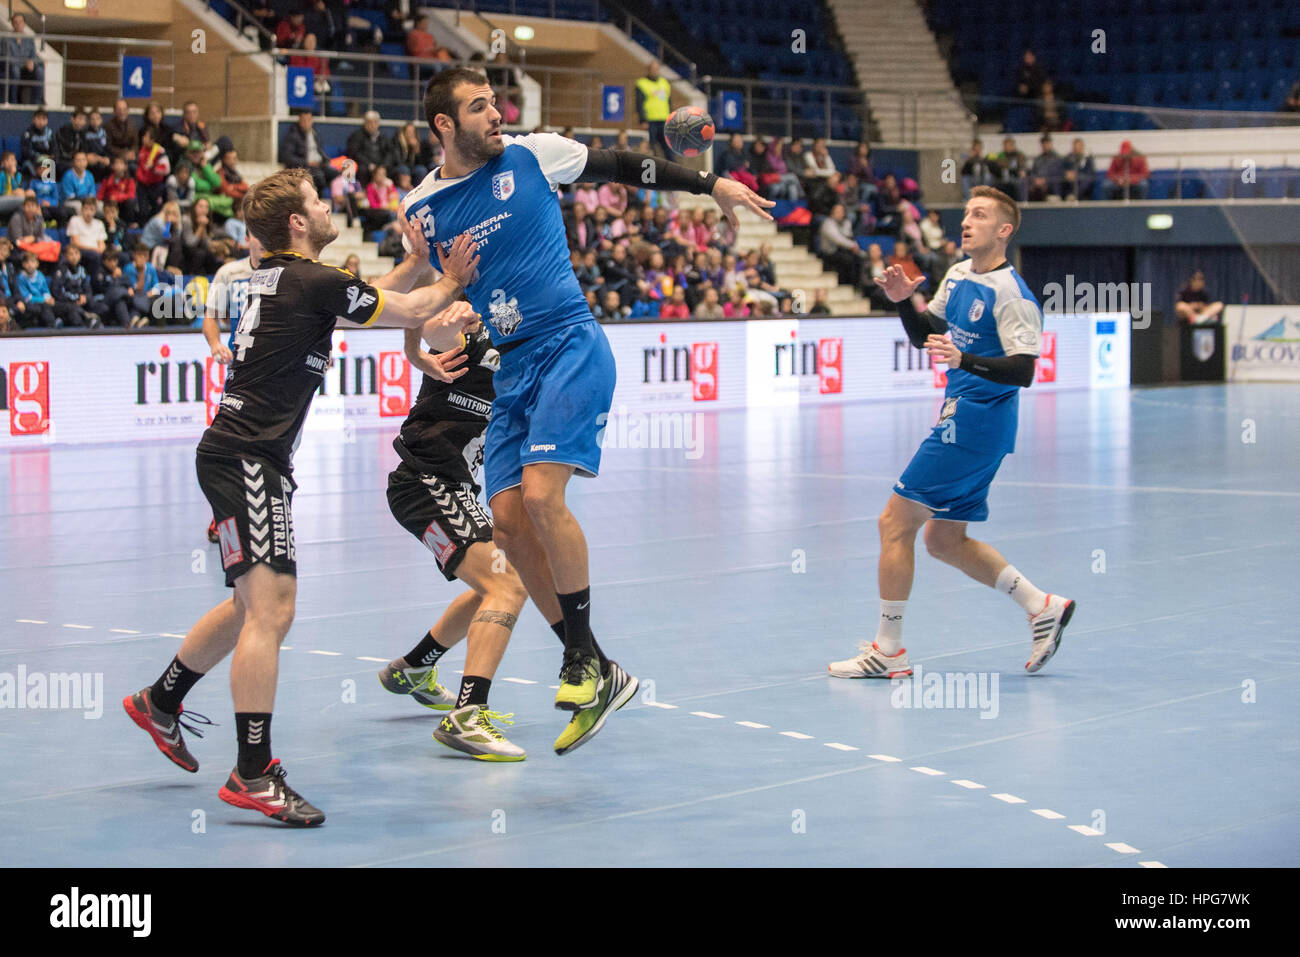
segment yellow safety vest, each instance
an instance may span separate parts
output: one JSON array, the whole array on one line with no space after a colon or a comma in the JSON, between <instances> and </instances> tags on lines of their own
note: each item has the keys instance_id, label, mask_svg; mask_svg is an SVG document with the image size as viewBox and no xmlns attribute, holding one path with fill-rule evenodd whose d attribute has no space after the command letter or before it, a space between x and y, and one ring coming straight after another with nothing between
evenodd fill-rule
<instances>
[{"instance_id":1,"label":"yellow safety vest","mask_svg":"<svg viewBox=\"0 0 1300 957\"><path fill-rule=\"evenodd\" d=\"M643 96L643 110L647 122L660 122L666 120L670 113L670 83L664 78L653 80L648 77L641 77L636 82L636 86Z\"/></svg>"}]
</instances>

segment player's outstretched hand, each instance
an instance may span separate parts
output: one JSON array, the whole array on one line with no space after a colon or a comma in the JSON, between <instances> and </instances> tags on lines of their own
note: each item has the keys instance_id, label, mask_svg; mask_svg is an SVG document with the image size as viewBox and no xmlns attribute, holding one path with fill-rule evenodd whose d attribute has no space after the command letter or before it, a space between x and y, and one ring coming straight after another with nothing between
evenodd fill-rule
<instances>
[{"instance_id":1,"label":"player's outstretched hand","mask_svg":"<svg viewBox=\"0 0 1300 957\"><path fill-rule=\"evenodd\" d=\"M429 262L429 247L420 221L414 217L407 217L404 207L399 213L398 220L401 225L402 232L411 248L411 255L421 262Z\"/></svg>"},{"instance_id":2,"label":"player's outstretched hand","mask_svg":"<svg viewBox=\"0 0 1300 957\"><path fill-rule=\"evenodd\" d=\"M458 333L474 325L481 317L467 300L458 300L436 315L426 323L422 331L434 334L439 330L450 330ZM435 340L429 335L424 335L425 340L436 346Z\"/></svg>"},{"instance_id":3,"label":"player's outstretched hand","mask_svg":"<svg viewBox=\"0 0 1300 957\"><path fill-rule=\"evenodd\" d=\"M775 202L763 198L738 181L720 176L713 189L712 196L718 205L723 215L733 228L739 228L739 221L735 211L738 207L748 208L764 219L771 220L772 216L765 210L774 206Z\"/></svg>"},{"instance_id":4,"label":"player's outstretched hand","mask_svg":"<svg viewBox=\"0 0 1300 957\"><path fill-rule=\"evenodd\" d=\"M962 353L949 338L936 334L930 334L925 341L925 347L933 362L945 363L952 368L960 367Z\"/></svg>"},{"instance_id":5,"label":"player's outstretched hand","mask_svg":"<svg viewBox=\"0 0 1300 957\"><path fill-rule=\"evenodd\" d=\"M478 265L477 244L467 231L457 236L452 242L450 252L444 252L441 246L438 247L438 256L443 274L463 287L467 286L474 275Z\"/></svg>"},{"instance_id":6,"label":"player's outstretched hand","mask_svg":"<svg viewBox=\"0 0 1300 957\"><path fill-rule=\"evenodd\" d=\"M418 352L418 358L411 356L412 362L426 374L442 382L450 383L464 375L469 370L464 364L468 358L461 347L458 346L450 350L436 354Z\"/></svg>"},{"instance_id":7,"label":"player's outstretched hand","mask_svg":"<svg viewBox=\"0 0 1300 957\"><path fill-rule=\"evenodd\" d=\"M219 342L211 348L212 357L222 364L228 364L233 360L233 355L231 351L225 343Z\"/></svg>"},{"instance_id":8,"label":"player's outstretched hand","mask_svg":"<svg viewBox=\"0 0 1300 957\"><path fill-rule=\"evenodd\" d=\"M886 268L882 275L874 281L881 287L887 297L894 302L900 302L910 297L924 280L923 276L913 280L908 279L902 266L894 265Z\"/></svg>"}]
</instances>

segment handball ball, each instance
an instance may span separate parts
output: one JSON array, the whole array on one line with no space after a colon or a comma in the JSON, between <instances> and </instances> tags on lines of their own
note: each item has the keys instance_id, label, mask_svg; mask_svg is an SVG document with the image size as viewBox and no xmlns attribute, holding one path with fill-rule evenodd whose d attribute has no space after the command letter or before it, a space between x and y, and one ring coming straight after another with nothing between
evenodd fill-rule
<instances>
[{"instance_id":1,"label":"handball ball","mask_svg":"<svg viewBox=\"0 0 1300 957\"><path fill-rule=\"evenodd\" d=\"M705 152L711 148L715 130L714 121L703 108L696 106L678 108L665 121L664 134L667 144L674 152L687 157L693 157Z\"/></svg>"}]
</instances>

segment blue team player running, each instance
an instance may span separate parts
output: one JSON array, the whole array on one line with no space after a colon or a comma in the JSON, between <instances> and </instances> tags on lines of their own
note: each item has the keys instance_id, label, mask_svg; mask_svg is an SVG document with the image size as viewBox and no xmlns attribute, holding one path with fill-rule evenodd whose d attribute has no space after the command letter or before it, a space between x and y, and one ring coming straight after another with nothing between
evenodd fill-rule
<instances>
[{"instance_id":1,"label":"blue team player running","mask_svg":"<svg viewBox=\"0 0 1300 957\"><path fill-rule=\"evenodd\" d=\"M467 230L477 242L481 265L465 292L483 318L501 358L484 455L485 490L495 523L495 538L533 597L551 592L559 598L565 649L555 707L574 714L554 748L564 754L599 731L608 715L631 699L638 682L606 657L592 635L587 543L582 530L565 503L565 489L572 475L595 477L601 458L599 432L611 406L616 366L604 333L591 314L572 269L556 190L558 185L582 181L606 181L712 195L729 221L737 224L735 209L741 205L770 220L764 208L774 205L736 182L638 153L589 149L579 142L548 133L504 137L492 90L483 73L455 68L436 75L427 88L424 104L429 127L445 148L445 164L428 175L405 199L404 214L419 227L432 250Z\"/></svg>"},{"instance_id":2,"label":"blue team player running","mask_svg":"<svg viewBox=\"0 0 1300 957\"><path fill-rule=\"evenodd\" d=\"M915 535L924 526L924 540L930 554L1013 598L1029 616L1032 644L1026 670L1036 673L1055 653L1076 602L1038 589L991 546L966 535L967 523L988 518L987 492L1004 456L1015 450L1019 391L1033 383L1042 330L1042 314L1034 295L1006 259L1006 247L1021 222L1016 203L999 190L981 186L972 190L962 223L962 249L971 257L950 267L926 312L918 314L909 300L921 280L910 281L899 266L890 267L877 281L898 307L909 341L949 368L941 417L900 478L879 520L881 547L878 570L881 614L875 641L862 643L859 656L829 665L830 675L846 678L890 678L913 673L901 639L903 614L913 581Z\"/></svg>"}]
</instances>

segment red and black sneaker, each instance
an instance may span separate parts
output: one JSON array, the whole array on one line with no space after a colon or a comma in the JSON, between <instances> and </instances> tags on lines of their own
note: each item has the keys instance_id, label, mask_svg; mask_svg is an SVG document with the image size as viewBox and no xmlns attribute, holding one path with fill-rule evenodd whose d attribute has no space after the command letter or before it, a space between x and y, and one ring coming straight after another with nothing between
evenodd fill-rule
<instances>
[{"instance_id":1,"label":"red and black sneaker","mask_svg":"<svg viewBox=\"0 0 1300 957\"><path fill-rule=\"evenodd\" d=\"M200 765L186 747L181 731L182 727L200 737L204 735L196 725L213 725L209 719L199 713L184 713L183 707L174 715L162 711L154 706L151 700L151 688L147 687L123 700L123 707L130 718L149 734L160 751L181 768L192 773L197 771Z\"/></svg>"},{"instance_id":2,"label":"red and black sneaker","mask_svg":"<svg viewBox=\"0 0 1300 957\"><path fill-rule=\"evenodd\" d=\"M216 544L220 541L215 518L211 522L207 530L207 537L210 543Z\"/></svg>"},{"instance_id":3,"label":"red and black sneaker","mask_svg":"<svg viewBox=\"0 0 1300 957\"><path fill-rule=\"evenodd\" d=\"M257 811L288 824L298 826L314 826L323 823L325 819L324 813L310 804L288 785L285 779L286 773L278 759L273 759L267 766L262 776L246 779L240 776L237 768L232 771L228 780L219 792L220 799L235 806Z\"/></svg>"}]
</instances>

